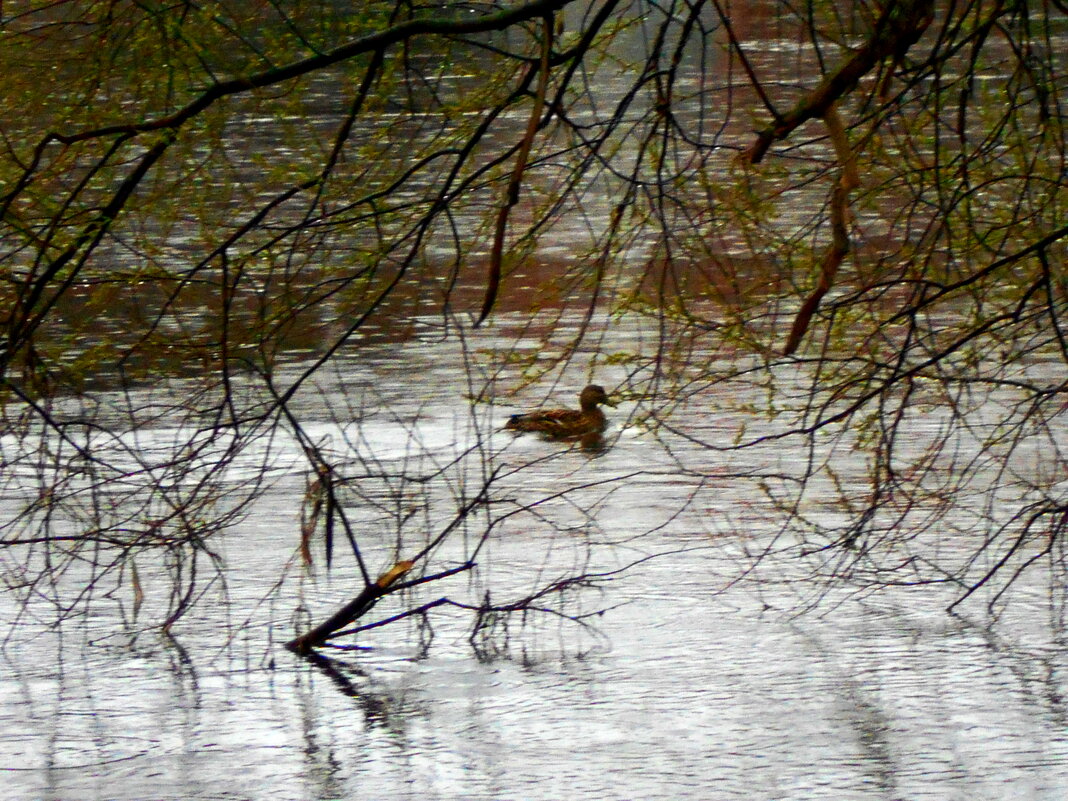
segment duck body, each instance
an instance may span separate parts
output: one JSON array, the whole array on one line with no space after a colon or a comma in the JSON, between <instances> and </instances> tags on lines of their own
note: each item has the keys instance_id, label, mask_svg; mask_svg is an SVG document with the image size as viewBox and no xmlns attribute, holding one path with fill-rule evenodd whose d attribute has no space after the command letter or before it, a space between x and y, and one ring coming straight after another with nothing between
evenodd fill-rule
<instances>
[{"instance_id":1,"label":"duck body","mask_svg":"<svg viewBox=\"0 0 1068 801\"><path fill-rule=\"evenodd\" d=\"M589 385L579 394L580 409L554 409L540 410L524 414L512 415L505 425L505 429L520 432L536 432L555 439L580 438L599 434L606 428L607 420L599 405L615 406L600 385Z\"/></svg>"}]
</instances>

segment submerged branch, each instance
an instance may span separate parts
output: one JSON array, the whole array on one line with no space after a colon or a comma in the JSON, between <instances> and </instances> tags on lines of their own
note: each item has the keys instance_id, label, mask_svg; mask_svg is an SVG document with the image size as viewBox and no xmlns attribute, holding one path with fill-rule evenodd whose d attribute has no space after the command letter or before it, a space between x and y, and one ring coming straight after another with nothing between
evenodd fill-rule
<instances>
[{"instance_id":1,"label":"submerged branch","mask_svg":"<svg viewBox=\"0 0 1068 801\"><path fill-rule=\"evenodd\" d=\"M364 614L377 603L379 599L395 590L391 589L401 577L413 567L414 563L409 560L398 563L372 583L366 585L362 591L352 600L343 606L321 624L288 642L284 647L298 654L307 654L311 649L324 643L337 632Z\"/></svg>"}]
</instances>

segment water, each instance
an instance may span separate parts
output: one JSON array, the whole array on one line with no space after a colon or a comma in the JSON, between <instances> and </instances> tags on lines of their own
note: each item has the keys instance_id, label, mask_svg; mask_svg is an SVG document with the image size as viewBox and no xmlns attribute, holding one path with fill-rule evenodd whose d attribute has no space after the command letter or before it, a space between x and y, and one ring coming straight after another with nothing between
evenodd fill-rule
<instances>
[{"instance_id":1,"label":"water","mask_svg":"<svg viewBox=\"0 0 1068 801\"><path fill-rule=\"evenodd\" d=\"M5 656L3 689L5 797L104 799L234 798L321 799L331 798L478 799L631 798L930 799L1062 798L1068 777L1064 684L1068 657L1043 624L1026 620L1041 604L997 630L942 615L862 608L820 619L787 620L748 601L708 597L699 559L661 561L624 591L633 602L600 620L603 636L581 644L573 634L546 632L506 656L478 659L462 641L438 641L425 658L414 658L393 633L377 638L377 649L336 659L329 671L278 651L272 669L247 653L210 656L161 640L130 649L75 644L58 635Z\"/></svg>"},{"instance_id":2,"label":"water","mask_svg":"<svg viewBox=\"0 0 1068 801\"><path fill-rule=\"evenodd\" d=\"M88 614L48 631L23 618L0 654L0 798L156 799L606 799L1062 799L1068 786L1068 668L1060 599L1042 593L1042 574L1027 574L1000 618L989 618L980 603L956 618L942 609L955 596L935 587L852 598L847 587L805 580L803 562L773 559L743 584L724 592L753 562L751 555L774 531L775 519L738 474L768 452L714 453L675 442L669 453L642 427L626 425L633 401L613 411L608 449L593 453L493 430L521 398L475 407L462 397L464 357L451 341L435 340L362 365L363 376L343 369L300 407L314 440L353 463L413 472L449 461L481 437L466 466L421 485L361 483L351 507L372 572L409 553L451 519L458 492L471 495L481 459L510 467L494 490L493 515L533 506L493 527L484 542L481 516L434 557L436 569L456 564L477 549L478 569L411 591L404 603L386 598L370 616L376 619L444 595L463 603L512 602L569 575L597 574L597 585L533 604L584 618L581 623L534 610L471 642L471 612L446 606L433 611L430 632L407 620L360 636L361 651L327 651L321 660L301 660L280 644L352 597L360 583L351 556L339 548L330 574L320 564L308 574L294 557L306 469L292 440L275 438L270 459L255 449L229 468L239 482L269 460L272 486L216 547L229 568L168 637L152 631L134 636L166 599L166 584L143 563L144 607L133 609L127 592L94 599ZM342 419L356 384L375 384L363 422ZM707 439L730 435L734 414L694 425ZM139 434L141 446L172 441L175 432L162 421ZM414 369L426 378L416 393L400 379ZM678 460L705 468L703 476L678 471ZM814 595L825 595L815 612L797 615ZM622 343L638 335L622 325L612 333ZM622 377L607 367L601 378L610 388ZM12 597L4 594L3 618L14 619ZM413 516L395 503L426 508Z\"/></svg>"}]
</instances>

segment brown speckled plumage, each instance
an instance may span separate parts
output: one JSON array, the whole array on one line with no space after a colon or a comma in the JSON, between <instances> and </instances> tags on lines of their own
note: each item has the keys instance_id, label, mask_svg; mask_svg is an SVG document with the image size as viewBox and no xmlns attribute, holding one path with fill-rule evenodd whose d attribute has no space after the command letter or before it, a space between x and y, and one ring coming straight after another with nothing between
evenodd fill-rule
<instances>
[{"instance_id":1,"label":"brown speckled plumage","mask_svg":"<svg viewBox=\"0 0 1068 801\"><path fill-rule=\"evenodd\" d=\"M598 385L589 385L579 394L580 410L562 409L551 409L513 415L505 425L506 429L521 432L535 432L558 439L596 435L603 431L606 425L606 417L599 407L602 403L614 407L615 403L610 400L602 387Z\"/></svg>"}]
</instances>

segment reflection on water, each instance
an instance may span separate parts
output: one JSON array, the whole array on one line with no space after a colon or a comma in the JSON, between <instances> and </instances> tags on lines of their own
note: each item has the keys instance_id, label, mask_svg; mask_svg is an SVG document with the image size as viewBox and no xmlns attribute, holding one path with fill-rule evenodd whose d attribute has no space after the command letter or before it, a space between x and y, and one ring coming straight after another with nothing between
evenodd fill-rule
<instances>
[{"instance_id":1,"label":"reflection on water","mask_svg":"<svg viewBox=\"0 0 1068 801\"><path fill-rule=\"evenodd\" d=\"M351 596L356 573L347 559L316 581L293 581L264 603L294 547L303 482L295 443L276 440L277 482L227 540L227 595L211 596L177 627L175 641L145 635L129 646L113 636L121 612L101 598L90 607L94 616L36 636L26 619L0 654L0 798L339 798L484 799L633 798L918 799L1022 797L1060 800L1068 783L1066 660L1060 621L1050 619L1048 597L1023 598L994 629L923 608L945 604L937 594L888 596L880 607L843 606L822 617L789 617L806 586L769 572L750 591L715 593L749 564L739 548L768 534L769 518L729 477L760 453L729 456L694 447L685 464L707 465L700 481L671 468L680 455L627 421L632 403L611 411L605 447L597 452L497 431L506 415L583 386L588 375L572 375L570 387L531 388L522 399L498 398L495 424L474 428L462 390L463 354L449 342L428 342L349 365L294 404L313 440L362 454L379 468L411 464L418 457L444 464L482 430L500 463L529 466L506 481L499 494L523 501L609 476L631 476L613 487L591 487L582 504L563 499L537 508L556 525L532 530L516 524L498 530L482 555L482 580L504 599L528 591L532 582L591 569L608 570L660 553L585 598L586 607L609 607L593 632L539 618L476 651L468 641L470 618L453 610L433 615L433 636L404 624L379 630L361 641L372 650L330 653L318 662L301 661L280 647L294 632L285 622L302 605L317 619ZM709 439L731 439L745 398L722 398L713 413L694 411L694 430ZM612 347L636 347L641 333L618 324L612 333ZM145 428L138 446L170 441L172 430ZM481 592L462 577L432 593ZM612 392L624 374L604 367L596 377ZM334 412L354 404L365 413L356 421ZM7 595L0 597L0 618L14 616ZM472 345L493 345L492 329ZM237 626L234 641L218 641Z\"/></svg>"},{"instance_id":2,"label":"reflection on water","mask_svg":"<svg viewBox=\"0 0 1068 801\"><path fill-rule=\"evenodd\" d=\"M252 633L250 653L209 656L202 635L188 636L189 653L166 641L127 650L80 644L78 636L49 635L5 652L2 712L5 798L376 798L447 799L670 798L885 799L1006 798L1061 799L1068 784L1064 649L1040 620L1041 602L1004 626L1013 636L938 614L869 608L791 622L744 598L716 599L706 593L708 560L682 557L660 561L628 580L625 595L635 602L605 615L602 626L612 645L547 634L514 650L511 658L477 660L453 627L444 624L434 648L420 660L384 634L375 650L341 655L321 666L278 652L273 669L255 662L262 635Z\"/></svg>"},{"instance_id":3,"label":"reflection on water","mask_svg":"<svg viewBox=\"0 0 1068 801\"><path fill-rule=\"evenodd\" d=\"M302 661L279 646L293 634L289 618L302 607L316 620L350 597L357 578L350 559L338 558L332 573L290 582L272 596L281 566L293 555L304 476L281 469L275 484L226 540L227 592L207 597L170 639L147 634L131 644L115 636L121 610L98 598L89 617L41 634L23 619L0 655L0 797L104 799L546 799L721 798L830 799L1063 798L1068 782L1068 665L1060 620L1051 618L1049 597L1025 595L995 624L946 616L938 591L884 596L875 607L826 599L823 615L790 615L811 585L774 571L734 593L717 593L749 563L742 548L768 534L769 518L730 479L739 457L693 449L688 464L715 458L700 481L668 469L680 456L628 421L629 403L611 411L605 447L597 452L496 430L508 413L581 386L588 376L574 376L571 385L496 403L496 423L479 429L457 384L463 354L441 342L414 346L398 358L366 359L298 408L314 440L366 455L382 469L424 458L442 464L482 430L499 463L529 466L503 481L501 498L540 498L569 485L588 485L583 492L536 507L551 527L501 526L482 551L479 580L460 575L427 592L515 597L557 576L639 564L580 597L586 611L608 608L590 631L554 618L532 618L472 647L467 613L438 609L426 631L409 622L377 630L360 641L368 650L327 652L321 660ZM373 384L378 405L394 415L350 421L338 415L362 380ZM725 437L738 421L727 398L704 432ZM369 553L392 559L392 539L368 524ZM297 464L296 444L278 440L278 465ZM623 375L607 368L595 377L613 391ZM632 478L606 488L594 481L624 474ZM16 612L0 595L0 615L7 622Z\"/></svg>"}]
</instances>

